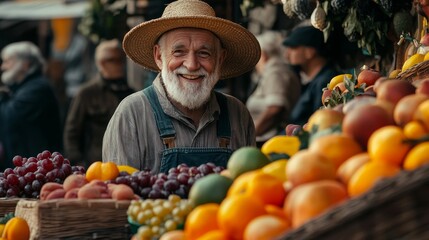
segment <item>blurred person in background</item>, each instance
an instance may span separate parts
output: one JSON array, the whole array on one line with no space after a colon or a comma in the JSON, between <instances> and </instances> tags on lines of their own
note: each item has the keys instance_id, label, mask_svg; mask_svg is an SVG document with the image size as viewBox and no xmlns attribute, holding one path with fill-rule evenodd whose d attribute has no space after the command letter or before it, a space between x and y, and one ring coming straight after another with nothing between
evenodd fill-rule
<instances>
[{"instance_id":1,"label":"blurred person in background","mask_svg":"<svg viewBox=\"0 0 429 240\"><path fill-rule=\"evenodd\" d=\"M1 69L2 71L1 80L4 85L0 95L0 142L2 143L4 151L4 158L0 164L0 171L8 167L12 167L12 160L14 156L19 155L23 157L28 157L35 156L44 150L55 151L62 151L62 142L60 120L59 105L53 90L48 80L44 75L45 61L38 47L30 42L15 42L4 47L1 53L2 62Z\"/></svg>"},{"instance_id":2,"label":"blurred person in background","mask_svg":"<svg viewBox=\"0 0 429 240\"><path fill-rule=\"evenodd\" d=\"M119 41L115 39L101 42L97 47L95 51L95 60L98 73L95 78L81 86L71 103L67 117L64 130L64 146L66 155L73 164L88 167L93 161L102 161L102 141L104 133L110 119L121 100L135 91L128 86L125 70L126 66L126 58Z\"/></svg>"},{"instance_id":3,"label":"blurred person in background","mask_svg":"<svg viewBox=\"0 0 429 240\"><path fill-rule=\"evenodd\" d=\"M329 49L324 40L323 32L317 29L312 26L300 25L293 30L288 37L284 40L283 45L286 46L285 57L288 62L299 71L300 74L302 87L301 94L298 101L292 111L288 122L292 124L304 125L313 112L322 107L322 103L321 99L322 95L322 89L326 87L330 80L335 76L340 74L336 69L329 56Z\"/></svg>"},{"instance_id":4,"label":"blurred person in background","mask_svg":"<svg viewBox=\"0 0 429 240\"><path fill-rule=\"evenodd\" d=\"M257 145L260 147L265 141L278 134L286 126L289 115L292 109L299 98L301 85L298 75L294 71L286 62L283 57L284 51L282 44L283 39L281 33L274 31L267 31L256 37L260 44L261 48L261 56L259 61L255 67L255 72L253 75L253 80L256 88L247 100L246 104L251 114L255 124Z\"/></svg>"}]
</instances>

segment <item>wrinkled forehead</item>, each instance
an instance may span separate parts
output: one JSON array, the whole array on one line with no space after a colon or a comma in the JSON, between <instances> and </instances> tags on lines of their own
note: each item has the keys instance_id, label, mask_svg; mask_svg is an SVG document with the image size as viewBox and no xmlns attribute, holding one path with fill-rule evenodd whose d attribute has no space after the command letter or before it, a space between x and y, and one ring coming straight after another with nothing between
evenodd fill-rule
<instances>
[{"instance_id":1,"label":"wrinkled forehead","mask_svg":"<svg viewBox=\"0 0 429 240\"><path fill-rule=\"evenodd\" d=\"M213 42L215 45L220 44L221 46L221 40L214 33L210 31L205 29L195 28L175 28L177 29L173 29L166 32L161 35L157 42L159 43L161 39L176 39L178 35L179 37L180 35L184 36L188 36L191 34L197 34L205 38L209 41Z\"/></svg>"}]
</instances>

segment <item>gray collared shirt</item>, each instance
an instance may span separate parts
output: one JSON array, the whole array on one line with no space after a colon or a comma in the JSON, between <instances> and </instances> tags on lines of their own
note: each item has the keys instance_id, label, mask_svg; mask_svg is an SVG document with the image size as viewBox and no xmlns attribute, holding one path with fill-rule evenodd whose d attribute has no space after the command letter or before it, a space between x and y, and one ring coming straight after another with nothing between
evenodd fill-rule
<instances>
[{"instance_id":1,"label":"gray collared shirt","mask_svg":"<svg viewBox=\"0 0 429 240\"><path fill-rule=\"evenodd\" d=\"M162 151L164 147L158 131L153 112L149 102L141 90L126 97L118 106L107 127L103 140L103 162L112 161L119 165L128 165L140 169L151 169L154 173L160 170ZM206 111L203 116L197 129L188 118L176 108L171 103L167 98L158 75L153 83L160 103L164 112L171 117L173 125L176 131L176 147L219 147L217 135L216 122L221 110L217 102L215 94L212 92ZM244 104L234 97L227 95L228 109L231 127L231 138L230 149L235 150L244 146L255 146L255 133L254 124L250 115Z\"/></svg>"}]
</instances>

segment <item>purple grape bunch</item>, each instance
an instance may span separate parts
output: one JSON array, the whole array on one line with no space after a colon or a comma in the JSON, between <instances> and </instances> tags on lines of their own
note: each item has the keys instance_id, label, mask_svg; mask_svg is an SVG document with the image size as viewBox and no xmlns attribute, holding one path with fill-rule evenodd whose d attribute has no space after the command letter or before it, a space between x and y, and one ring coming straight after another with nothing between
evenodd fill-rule
<instances>
[{"instance_id":1,"label":"purple grape bunch","mask_svg":"<svg viewBox=\"0 0 429 240\"><path fill-rule=\"evenodd\" d=\"M121 172L119 176L114 180L110 181L113 183L120 184L125 184L131 187L135 193L144 199L168 199L169 195L174 194L179 196L183 199L187 198L190 189L196 180L204 176L215 173L219 174L225 168L209 162L198 166L189 166L186 164L181 164L176 167L172 168L166 173L152 174L150 170L144 170L135 172L131 175L125 172Z\"/></svg>"},{"instance_id":2,"label":"purple grape bunch","mask_svg":"<svg viewBox=\"0 0 429 240\"><path fill-rule=\"evenodd\" d=\"M2 172L0 172L0 197L6 197L10 198L14 197L31 198L39 198L40 191L44 183L51 182L63 183L64 179L71 174L85 174L85 169L81 166L71 166L70 161L58 152L52 152L45 150L34 157L28 157L28 158L17 155L12 159L13 164L15 167L6 169Z\"/></svg>"}]
</instances>

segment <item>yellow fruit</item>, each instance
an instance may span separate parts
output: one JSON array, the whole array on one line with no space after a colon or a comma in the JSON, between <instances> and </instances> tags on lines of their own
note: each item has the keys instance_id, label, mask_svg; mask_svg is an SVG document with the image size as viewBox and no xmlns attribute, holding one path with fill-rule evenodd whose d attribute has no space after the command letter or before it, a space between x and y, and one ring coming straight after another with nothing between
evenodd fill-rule
<instances>
[{"instance_id":1,"label":"yellow fruit","mask_svg":"<svg viewBox=\"0 0 429 240\"><path fill-rule=\"evenodd\" d=\"M262 172L275 177L283 182L284 182L287 180L286 171L287 160L283 159L280 159L268 164L262 168Z\"/></svg>"},{"instance_id":2,"label":"yellow fruit","mask_svg":"<svg viewBox=\"0 0 429 240\"><path fill-rule=\"evenodd\" d=\"M403 72L413 66L424 61L424 59L425 55L417 53L413 55L405 61L402 67L402 69L401 71Z\"/></svg>"},{"instance_id":3,"label":"yellow fruit","mask_svg":"<svg viewBox=\"0 0 429 240\"><path fill-rule=\"evenodd\" d=\"M401 74L401 69L396 69L390 72L388 77L391 78L396 78L399 74L400 72Z\"/></svg>"},{"instance_id":4,"label":"yellow fruit","mask_svg":"<svg viewBox=\"0 0 429 240\"><path fill-rule=\"evenodd\" d=\"M8 239L11 240L28 240L30 237L30 229L28 224L25 219L18 217L12 217L6 224L2 234L2 238Z\"/></svg>"},{"instance_id":5,"label":"yellow fruit","mask_svg":"<svg viewBox=\"0 0 429 240\"><path fill-rule=\"evenodd\" d=\"M261 150L261 151L273 161L279 159L288 159L297 152L298 152L301 144L299 138L296 136L274 136L262 145Z\"/></svg>"},{"instance_id":6,"label":"yellow fruit","mask_svg":"<svg viewBox=\"0 0 429 240\"><path fill-rule=\"evenodd\" d=\"M333 90L336 85L344 81L345 78L347 78L351 79L352 77L352 75L350 74L341 74L336 76L331 79L328 85L328 89L331 90Z\"/></svg>"},{"instance_id":7,"label":"yellow fruit","mask_svg":"<svg viewBox=\"0 0 429 240\"><path fill-rule=\"evenodd\" d=\"M413 148L410 151L407 155L404 161L404 165L403 166L405 170L414 170L424 165L429 164L429 159L427 156L427 154L429 150L429 142L424 142L417 145Z\"/></svg>"},{"instance_id":8,"label":"yellow fruit","mask_svg":"<svg viewBox=\"0 0 429 240\"><path fill-rule=\"evenodd\" d=\"M130 174L133 174L135 172L139 171L139 170L133 167L126 165L120 165L118 166L119 172L126 172Z\"/></svg>"},{"instance_id":9,"label":"yellow fruit","mask_svg":"<svg viewBox=\"0 0 429 240\"><path fill-rule=\"evenodd\" d=\"M5 224L0 224L0 236L1 236L4 230L5 226Z\"/></svg>"}]
</instances>

